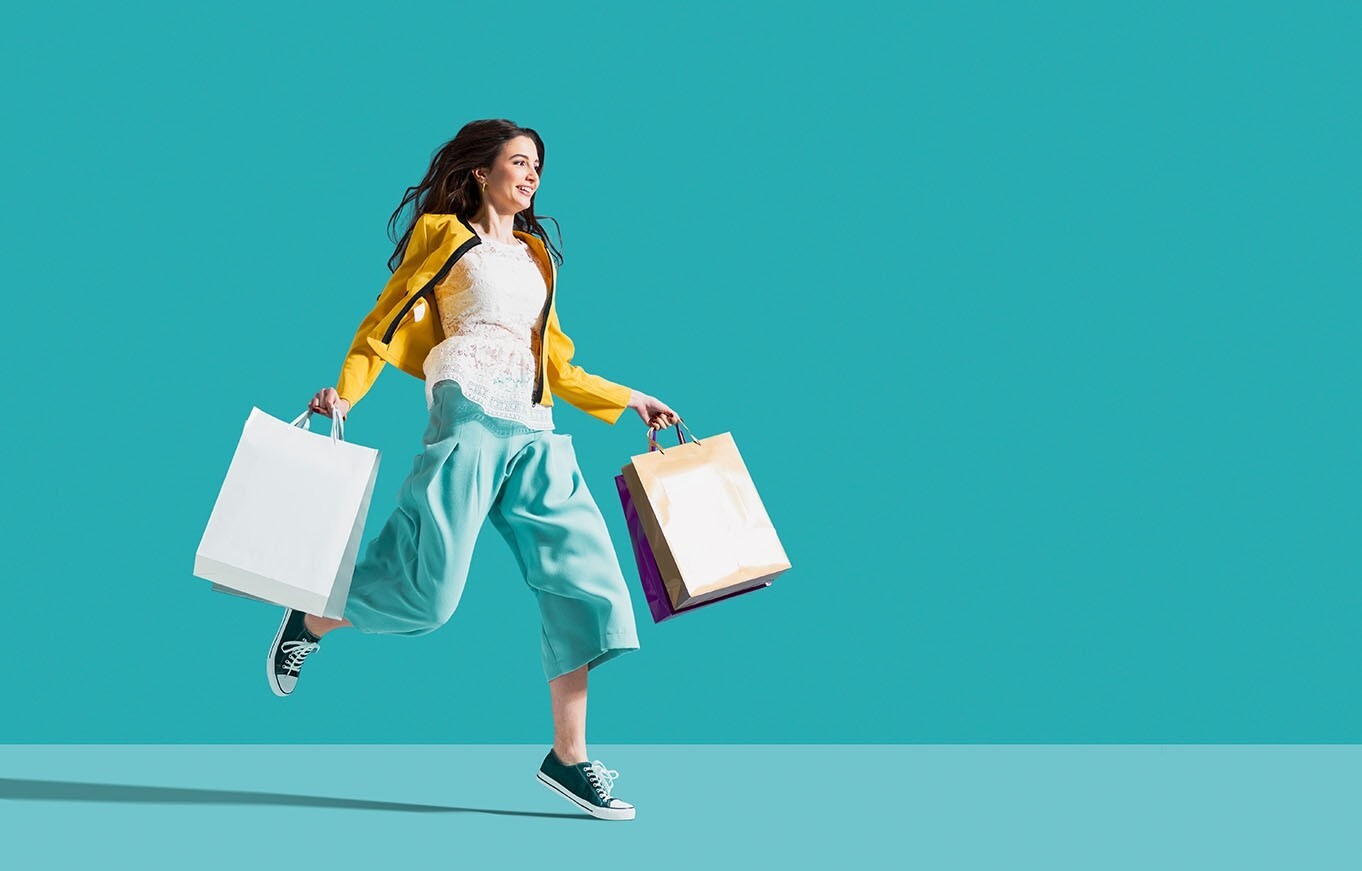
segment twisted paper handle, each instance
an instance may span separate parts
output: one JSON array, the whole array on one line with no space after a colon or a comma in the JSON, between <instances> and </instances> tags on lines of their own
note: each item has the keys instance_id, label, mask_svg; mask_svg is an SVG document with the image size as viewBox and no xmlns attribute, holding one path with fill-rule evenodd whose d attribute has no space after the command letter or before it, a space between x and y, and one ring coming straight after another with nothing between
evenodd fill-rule
<instances>
[{"instance_id":1,"label":"twisted paper handle","mask_svg":"<svg viewBox=\"0 0 1362 871\"><path fill-rule=\"evenodd\" d=\"M701 444L700 440L694 437L687 426L686 428L682 419L678 417L678 422L675 426L678 439L678 445L686 443L686 434L690 434L690 440L698 445ZM665 451L658 443L654 435L655 432L660 432L662 428L656 428L649 426L647 434L647 439L649 446L649 452L656 450L665 455ZM683 426L685 428L685 434L682 433Z\"/></svg>"}]
</instances>

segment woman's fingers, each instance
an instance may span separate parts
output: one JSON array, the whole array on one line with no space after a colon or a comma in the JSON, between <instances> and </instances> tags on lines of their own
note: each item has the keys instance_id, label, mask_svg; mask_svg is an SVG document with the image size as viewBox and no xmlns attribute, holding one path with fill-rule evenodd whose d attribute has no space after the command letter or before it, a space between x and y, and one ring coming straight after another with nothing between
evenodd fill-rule
<instances>
[{"instance_id":1,"label":"woman's fingers","mask_svg":"<svg viewBox=\"0 0 1362 871\"><path fill-rule=\"evenodd\" d=\"M339 398L338 394L334 388L328 387L318 391L308 403L309 410L331 416Z\"/></svg>"},{"instance_id":2,"label":"woman's fingers","mask_svg":"<svg viewBox=\"0 0 1362 871\"><path fill-rule=\"evenodd\" d=\"M680 417L674 410L654 398L647 409L646 420L651 428L660 429L679 423Z\"/></svg>"}]
</instances>

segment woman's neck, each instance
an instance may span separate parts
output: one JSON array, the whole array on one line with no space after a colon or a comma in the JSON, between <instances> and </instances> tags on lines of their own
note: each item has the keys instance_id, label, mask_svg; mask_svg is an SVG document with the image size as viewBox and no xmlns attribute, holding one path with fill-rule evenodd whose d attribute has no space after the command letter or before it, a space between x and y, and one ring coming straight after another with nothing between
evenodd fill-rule
<instances>
[{"instance_id":1,"label":"woman's neck","mask_svg":"<svg viewBox=\"0 0 1362 871\"><path fill-rule=\"evenodd\" d=\"M512 243L518 241L513 233L514 221L514 215L503 216L483 214L470 218L469 224L480 237L492 239L498 241Z\"/></svg>"}]
</instances>

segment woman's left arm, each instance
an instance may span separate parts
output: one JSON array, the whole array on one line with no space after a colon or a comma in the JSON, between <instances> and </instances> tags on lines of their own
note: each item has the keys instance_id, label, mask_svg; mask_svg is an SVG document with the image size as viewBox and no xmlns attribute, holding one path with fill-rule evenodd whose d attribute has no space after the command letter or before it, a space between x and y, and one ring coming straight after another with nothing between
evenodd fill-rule
<instances>
[{"instance_id":1,"label":"woman's left arm","mask_svg":"<svg viewBox=\"0 0 1362 871\"><path fill-rule=\"evenodd\" d=\"M546 330L548 357L547 363L553 375L552 391L583 411L613 425L626 409L633 408L649 426L661 427L673 424L680 418L666 404L649 395L591 373L572 363L575 347L572 341L563 331L557 317L556 309L551 309Z\"/></svg>"}]
</instances>

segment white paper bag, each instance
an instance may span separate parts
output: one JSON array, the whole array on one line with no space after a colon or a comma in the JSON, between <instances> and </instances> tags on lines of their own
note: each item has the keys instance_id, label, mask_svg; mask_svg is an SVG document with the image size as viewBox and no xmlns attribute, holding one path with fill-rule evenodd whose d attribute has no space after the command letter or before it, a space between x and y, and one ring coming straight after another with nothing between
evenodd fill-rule
<instances>
[{"instance_id":1,"label":"white paper bag","mask_svg":"<svg viewBox=\"0 0 1362 871\"><path fill-rule=\"evenodd\" d=\"M341 418L333 418L330 438L310 431L311 410L288 423L252 407L196 554L194 576L214 582L214 588L327 617L342 618L379 464L379 451L344 441Z\"/></svg>"}]
</instances>

